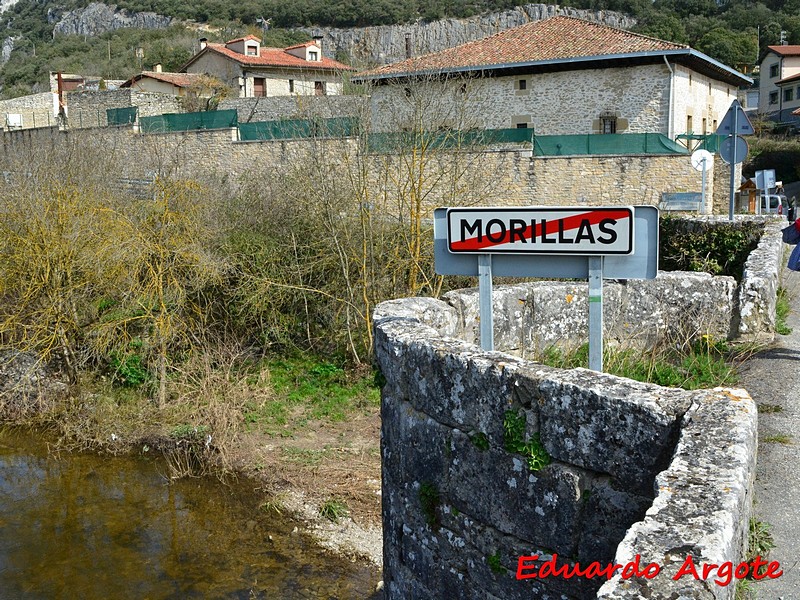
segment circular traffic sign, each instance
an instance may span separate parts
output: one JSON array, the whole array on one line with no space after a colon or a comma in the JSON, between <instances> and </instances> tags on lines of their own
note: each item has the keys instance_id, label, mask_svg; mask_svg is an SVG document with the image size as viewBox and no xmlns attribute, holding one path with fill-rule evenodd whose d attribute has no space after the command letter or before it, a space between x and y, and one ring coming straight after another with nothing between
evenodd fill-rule
<instances>
[{"instance_id":1,"label":"circular traffic sign","mask_svg":"<svg viewBox=\"0 0 800 600\"><path fill-rule=\"evenodd\" d=\"M745 139L739 136L729 136L722 141L719 151L720 156L726 164L731 164L733 161L735 147L735 163L737 164L744 161L747 156L749 149L748 145Z\"/></svg>"},{"instance_id":2,"label":"circular traffic sign","mask_svg":"<svg viewBox=\"0 0 800 600\"><path fill-rule=\"evenodd\" d=\"M703 149L697 149L691 156L691 163L693 168L698 171L707 170L713 163L713 154L707 150ZM738 152L737 157L738 159Z\"/></svg>"}]
</instances>

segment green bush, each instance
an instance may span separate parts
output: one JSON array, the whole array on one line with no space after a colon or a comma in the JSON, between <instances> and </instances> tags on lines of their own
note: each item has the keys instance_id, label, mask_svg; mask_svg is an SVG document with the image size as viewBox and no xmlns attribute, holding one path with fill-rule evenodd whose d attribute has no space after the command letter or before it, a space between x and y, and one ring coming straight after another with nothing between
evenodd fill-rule
<instances>
[{"instance_id":1,"label":"green bush","mask_svg":"<svg viewBox=\"0 0 800 600\"><path fill-rule=\"evenodd\" d=\"M734 277L737 281L741 280L745 262L752 251L757 245L763 232L763 224L758 222L721 223L692 221L676 217L667 217L660 219L659 269L669 271L687 271L706 272L716 275L726 275Z\"/></svg>"}]
</instances>

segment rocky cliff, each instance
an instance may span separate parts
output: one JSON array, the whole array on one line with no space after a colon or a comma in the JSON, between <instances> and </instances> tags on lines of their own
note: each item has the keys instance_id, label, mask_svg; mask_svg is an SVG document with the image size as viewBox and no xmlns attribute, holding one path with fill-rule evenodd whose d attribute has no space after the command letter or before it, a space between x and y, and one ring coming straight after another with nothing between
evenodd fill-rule
<instances>
[{"instance_id":1,"label":"rocky cliff","mask_svg":"<svg viewBox=\"0 0 800 600\"><path fill-rule=\"evenodd\" d=\"M636 23L635 19L616 12L583 10L555 5L529 4L508 10L464 19L445 19L432 22L419 22L411 24L342 29L321 29L326 55L347 60L358 66L389 63L405 58L407 50L406 34L410 34L408 51L416 55L437 51L487 36L512 27L558 15L573 16L625 29L633 27ZM174 21L169 17L147 12L133 13L100 3L93 3L84 8L53 15L54 34L95 35L122 27L155 28L167 27ZM320 29L303 29L311 38Z\"/></svg>"},{"instance_id":2,"label":"rocky cliff","mask_svg":"<svg viewBox=\"0 0 800 600\"><path fill-rule=\"evenodd\" d=\"M527 4L510 10L462 19L445 19L432 22L418 22L413 24L344 29L332 29L322 30L325 55L349 61L358 66L390 63L406 58L406 34L410 34L408 50L414 55L433 52L485 37L516 26L558 15L572 16L624 29L630 29L636 24L636 20L621 13L606 11L593 11L543 4ZM319 30L305 29L310 37Z\"/></svg>"},{"instance_id":3,"label":"rocky cliff","mask_svg":"<svg viewBox=\"0 0 800 600\"><path fill-rule=\"evenodd\" d=\"M116 5L108 5L94 2L84 8L68 11L57 17L48 12L48 19L58 19L54 26L53 35L66 34L95 36L105 32L123 28L130 28L153 29L166 28L172 24L173 18L150 12L143 12L133 13L126 10L117 10Z\"/></svg>"},{"instance_id":4,"label":"rocky cliff","mask_svg":"<svg viewBox=\"0 0 800 600\"><path fill-rule=\"evenodd\" d=\"M503 30L557 15L573 16L629 30L637 21L621 13L606 11L593 11L543 4L528 4L513 9L462 19L445 19L432 22L419 21L411 24L342 29L303 29L311 39L313 34L322 33L325 54L361 66L389 63L404 59L408 52L415 55L437 51L491 35ZM122 28L156 29L170 26L176 21L169 17L150 12L133 13L126 10L118 10L116 6L94 2L83 8L64 12L54 9L48 10L48 21L54 25L53 34L96 35ZM13 39L7 38L0 59L0 64L5 61L13 45Z\"/></svg>"}]
</instances>

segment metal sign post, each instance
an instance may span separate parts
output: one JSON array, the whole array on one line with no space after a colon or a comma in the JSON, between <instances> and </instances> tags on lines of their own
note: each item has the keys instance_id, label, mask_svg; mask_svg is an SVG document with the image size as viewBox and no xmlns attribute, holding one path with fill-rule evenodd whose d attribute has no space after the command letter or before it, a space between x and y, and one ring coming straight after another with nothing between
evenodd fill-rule
<instances>
[{"instance_id":1,"label":"metal sign post","mask_svg":"<svg viewBox=\"0 0 800 600\"><path fill-rule=\"evenodd\" d=\"M735 197L735 165L745 160L748 150L745 140L738 135L754 135L754 128L738 100L734 100L719 125L715 133L719 135L727 135L720 149L720 155L723 160L731 165L729 207L729 220L734 221Z\"/></svg>"},{"instance_id":2,"label":"metal sign post","mask_svg":"<svg viewBox=\"0 0 800 600\"><path fill-rule=\"evenodd\" d=\"M701 186L701 197L700 214L705 214L706 210L706 172L709 164L713 164L713 155L708 151L704 149L697 149L691 156L691 163L694 169L702 171Z\"/></svg>"},{"instance_id":3,"label":"metal sign post","mask_svg":"<svg viewBox=\"0 0 800 600\"><path fill-rule=\"evenodd\" d=\"M438 274L478 276L479 280L479 311L481 346L484 350L493 350L492 276L545 277L587 279L589 283L589 338L590 368L602 372L603 320L602 278L649 279L656 277L658 265L658 208L651 206L594 207L505 207L436 209L434 213L434 251L436 270Z\"/></svg>"},{"instance_id":4,"label":"metal sign post","mask_svg":"<svg viewBox=\"0 0 800 600\"><path fill-rule=\"evenodd\" d=\"M492 274L492 256L489 254L479 254L478 260L479 296L480 340L482 349L488 351L494 351L493 318L492 293L493 289Z\"/></svg>"},{"instance_id":5,"label":"metal sign post","mask_svg":"<svg viewBox=\"0 0 800 600\"><path fill-rule=\"evenodd\" d=\"M589 369L602 372L603 368L603 297L602 293L603 285L603 256L590 256L588 260L589 275L588 279L589 325Z\"/></svg>"}]
</instances>

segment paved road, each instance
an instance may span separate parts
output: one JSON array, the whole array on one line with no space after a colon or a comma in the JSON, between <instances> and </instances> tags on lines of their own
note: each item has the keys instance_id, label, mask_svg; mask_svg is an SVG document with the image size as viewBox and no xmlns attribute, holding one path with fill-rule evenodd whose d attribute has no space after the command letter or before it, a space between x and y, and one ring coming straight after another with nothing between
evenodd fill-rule
<instances>
[{"instance_id":1,"label":"paved road","mask_svg":"<svg viewBox=\"0 0 800 600\"><path fill-rule=\"evenodd\" d=\"M769 559L780 561L785 574L778 579L759 582L754 587L758 600L800 600L800 272L785 271L783 285L789 291L793 311L787 321L793 332L785 336L778 335L774 345L768 350L753 357L742 371L742 383L759 406L759 442L754 514L757 519L771 524L776 546Z\"/></svg>"}]
</instances>

